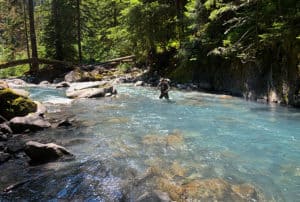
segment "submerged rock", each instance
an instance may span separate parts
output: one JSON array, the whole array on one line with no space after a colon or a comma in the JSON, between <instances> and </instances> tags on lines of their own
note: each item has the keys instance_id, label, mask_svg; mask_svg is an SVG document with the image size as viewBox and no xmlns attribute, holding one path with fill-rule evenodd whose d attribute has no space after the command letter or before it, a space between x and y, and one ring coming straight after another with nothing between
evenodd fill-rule
<instances>
[{"instance_id":1,"label":"submerged rock","mask_svg":"<svg viewBox=\"0 0 300 202\"><path fill-rule=\"evenodd\" d=\"M17 135L9 139L6 143L6 152L10 153L11 154L15 154L19 152L24 150L25 146L25 143L22 137L22 135Z\"/></svg>"},{"instance_id":2,"label":"submerged rock","mask_svg":"<svg viewBox=\"0 0 300 202\"><path fill-rule=\"evenodd\" d=\"M146 192L142 194L142 195L138 197L136 201L139 202L152 202L150 201L157 202L170 202L172 201L169 196L166 192L163 192L159 190L155 190L151 192Z\"/></svg>"},{"instance_id":3,"label":"submerged rock","mask_svg":"<svg viewBox=\"0 0 300 202\"><path fill-rule=\"evenodd\" d=\"M9 124L13 131L14 132L18 133L19 132L23 132L27 130L28 129L31 131L35 131L51 127L51 124L42 117L37 114L29 114L29 115L22 117L16 117L10 120Z\"/></svg>"},{"instance_id":4,"label":"submerged rock","mask_svg":"<svg viewBox=\"0 0 300 202\"><path fill-rule=\"evenodd\" d=\"M5 162L11 158L11 155L7 153L3 152L0 152L0 164Z\"/></svg>"},{"instance_id":5,"label":"submerged rock","mask_svg":"<svg viewBox=\"0 0 300 202\"><path fill-rule=\"evenodd\" d=\"M38 142L30 141L26 143L25 152L30 158L32 163L43 163L55 160L65 155L69 156L73 156L67 149L61 146L57 145L53 143L43 144Z\"/></svg>"},{"instance_id":6,"label":"submerged rock","mask_svg":"<svg viewBox=\"0 0 300 202\"><path fill-rule=\"evenodd\" d=\"M54 128L63 127L68 127L73 125L72 122L73 121L68 118L65 119L60 121L54 124L52 124L53 129Z\"/></svg>"},{"instance_id":7,"label":"submerged rock","mask_svg":"<svg viewBox=\"0 0 300 202\"><path fill-rule=\"evenodd\" d=\"M170 195L173 200L178 201L194 201L192 200L206 201L259 201L259 197L257 191L250 185L245 184L239 185L233 185L229 183L222 179L216 178L212 179L194 180L190 182L182 184L176 182L172 180L165 178L158 178L157 180L158 186L160 189L166 192Z\"/></svg>"}]
</instances>

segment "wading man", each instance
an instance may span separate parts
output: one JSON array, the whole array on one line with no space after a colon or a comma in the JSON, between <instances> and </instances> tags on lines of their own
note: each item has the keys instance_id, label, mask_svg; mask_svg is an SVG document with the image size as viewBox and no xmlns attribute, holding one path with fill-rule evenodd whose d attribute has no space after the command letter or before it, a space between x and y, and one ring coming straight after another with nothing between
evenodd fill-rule
<instances>
[{"instance_id":1,"label":"wading man","mask_svg":"<svg viewBox=\"0 0 300 202\"><path fill-rule=\"evenodd\" d=\"M161 78L159 83L158 86L159 90L160 88L161 93L159 97L159 99L160 99L164 98L169 99L169 97L168 93L170 89L170 85L169 84L170 80L169 79Z\"/></svg>"}]
</instances>

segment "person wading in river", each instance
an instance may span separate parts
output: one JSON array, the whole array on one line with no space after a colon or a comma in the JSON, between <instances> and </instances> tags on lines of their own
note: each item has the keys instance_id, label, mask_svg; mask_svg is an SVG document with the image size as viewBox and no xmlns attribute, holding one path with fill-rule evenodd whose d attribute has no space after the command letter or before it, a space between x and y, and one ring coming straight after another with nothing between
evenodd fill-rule
<instances>
[{"instance_id":1,"label":"person wading in river","mask_svg":"<svg viewBox=\"0 0 300 202\"><path fill-rule=\"evenodd\" d=\"M158 88L160 88L161 93L159 97L159 99L160 99L164 98L169 99L169 97L168 93L170 89L170 85L169 84L170 80L169 79L161 78L159 84L158 83Z\"/></svg>"}]
</instances>

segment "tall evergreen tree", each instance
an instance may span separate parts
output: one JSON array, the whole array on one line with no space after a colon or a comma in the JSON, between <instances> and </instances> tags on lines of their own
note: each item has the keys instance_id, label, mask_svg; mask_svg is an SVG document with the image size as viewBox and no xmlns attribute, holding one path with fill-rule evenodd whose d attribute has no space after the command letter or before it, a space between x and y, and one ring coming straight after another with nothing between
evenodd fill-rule
<instances>
[{"instance_id":1,"label":"tall evergreen tree","mask_svg":"<svg viewBox=\"0 0 300 202\"><path fill-rule=\"evenodd\" d=\"M51 14L46 26L45 35L43 41L45 45L46 49L46 56L50 58L65 61L73 61L78 59L77 52L75 47L77 43L77 15L76 8L77 0L53 0L51 4Z\"/></svg>"}]
</instances>

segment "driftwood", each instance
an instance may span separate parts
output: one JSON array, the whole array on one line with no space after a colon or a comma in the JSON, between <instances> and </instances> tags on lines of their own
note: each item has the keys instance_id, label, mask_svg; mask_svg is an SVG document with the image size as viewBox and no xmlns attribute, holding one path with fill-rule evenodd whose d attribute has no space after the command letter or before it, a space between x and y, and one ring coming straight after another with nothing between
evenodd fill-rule
<instances>
[{"instance_id":1,"label":"driftwood","mask_svg":"<svg viewBox=\"0 0 300 202\"><path fill-rule=\"evenodd\" d=\"M128 56L117 58L110 60L109 60L105 62L100 63L103 64L108 64L112 63L112 64L116 63L125 62L132 62L134 60L135 56L136 55L131 55L129 56Z\"/></svg>"},{"instance_id":2,"label":"driftwood","mask_svg":"<svg viewBox=\"0 0 300 202\"><path fill-rule=\"evenodd\" d=\"M27 59L17 60L1 64L0 65L0 69L4 69L10 67L27 64L33 63L33 59L31 58L29 59ZM117 58L103 62L101 62L98 64L96 65L102 65L117 64L123 62L131 62L134 60L135 56L133 55L129 56L128 56ZM71 62L55 60L45 59L39 58L38 61L39 64L43 64L58 65L70 66L74 66L76 64L71 63Z\"/></svg>"}]
</instances>

